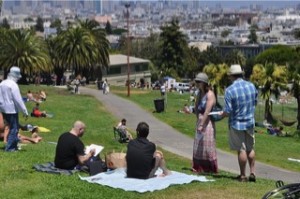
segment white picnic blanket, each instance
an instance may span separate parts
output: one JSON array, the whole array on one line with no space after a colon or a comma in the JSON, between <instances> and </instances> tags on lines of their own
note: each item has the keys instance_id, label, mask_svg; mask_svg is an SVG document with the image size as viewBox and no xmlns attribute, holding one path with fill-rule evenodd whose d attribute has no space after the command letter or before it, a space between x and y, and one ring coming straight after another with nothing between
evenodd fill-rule
<instances>
[{"instance_id":1,"label":"white picnic blanket","mask_svg":"<svg viewBox=\"0 0 300 199\"><path fill-rule=\"evenodd\" d=\"M116 170L100 173L96 175L87 177L82 177L79 175L80 179L86 181L90 183L95 183L108 186L114 188L118 188L122 189L126 191L135 191L141 193L147 192L147 191L151 192L164 189L170 186L170 185L183 184L191 183L192 181L207 182L213 181L215 180L210 180L203 176L190 175L182 173L176 171L172 171L172 174L164 177L157 177L144 180L142 179L126 178L126 173L125 169L116 169ZM159 170L155 173L158 175L163 172Z\"/></svg>"}]
</instances>

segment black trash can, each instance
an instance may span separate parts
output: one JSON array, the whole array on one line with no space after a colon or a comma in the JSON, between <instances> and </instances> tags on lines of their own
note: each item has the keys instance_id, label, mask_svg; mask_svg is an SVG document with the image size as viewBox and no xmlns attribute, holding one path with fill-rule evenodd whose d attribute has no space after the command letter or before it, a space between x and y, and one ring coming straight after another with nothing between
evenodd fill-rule
<instances>
[{"instance_id":1,"label":"black trash can","mask_svg":"<svg viewBox=\"0 0 300 199\"><path fill-rule=\"evenodd\" d=\"M154 102L155 108L157 110L155 111L159 113L164 111L164 99L155 99Z\"/></svg>"}]
</instances>

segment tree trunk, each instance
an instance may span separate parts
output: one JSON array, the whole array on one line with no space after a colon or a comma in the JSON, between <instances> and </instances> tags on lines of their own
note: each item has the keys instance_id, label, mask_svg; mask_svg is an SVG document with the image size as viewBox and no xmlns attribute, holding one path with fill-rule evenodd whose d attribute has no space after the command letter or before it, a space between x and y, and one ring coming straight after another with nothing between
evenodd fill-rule
<instances>
[{"instance_id":1,"label":"tree trunk","mask_svg":"<svg viewBox=\"0 0 300 199\"><path fill-rule=\"evenodd\" d=\"M297 98L297 122L298 122L297 126L297 130L300 130L300 105L299 107L300 103L300 95L298 95Z\"/></svg>"},{"instance_id":2,"label":"tree trunk","mask_svg":"<svg viewBox=\"0 0 300 199\"><path fill-rule=\"evenodd\" d=\"M55 67L54 71L55 71L56 76L57 74L57 83L56 81L57 85L58 85L62 84L61 83L62 78L64 74L64 69L63 68Z\"/></svg>"},{"instance_id":3,"label":"tree trunk","mask_svg":"<svg viewBox=\"0 0 300 199\"><path fill-rule=\"evenodd\" d=\"M268 119L270 110L269 105L269 99L266 99L265 102L265 108L264 119L267 120Z\"/></svg>"}]
</instances>

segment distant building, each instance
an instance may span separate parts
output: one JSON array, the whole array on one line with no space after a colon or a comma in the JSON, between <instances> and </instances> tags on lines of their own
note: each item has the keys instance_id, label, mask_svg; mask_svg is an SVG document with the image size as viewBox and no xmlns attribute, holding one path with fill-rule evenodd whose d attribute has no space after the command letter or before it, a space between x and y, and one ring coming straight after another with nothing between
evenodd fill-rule
<instances>
[{"instance_id":1,"label":"distant building","mask_svg":"<svg viewBox=\"0 0 300 199\"><path fill-rule=\"evenodd\" d=\"M253 44L241 45L223 46L224 45L215 46L220 54L220 55L224 57L225 56L233 50L235 50L235 49L240 51L244 54L247 59L252 58L256 56L269 48L279 44L280 43L265 43L263 44ZM280 45L294 46L298 44L296 43L297 44L291 43L292 44L287 43L286 44L282 44Z\"/></svg>"},{"instance_id":2,"label":"distant building","mask_svg":"<svg viewBox=\"0 0 300 199\"><path fill-rule=\"evenodd\" d=\"M110 85L118 85L125 86L128 78L127 75L128 64L127 66L127 56L125 55L117 54L115 55L109 55L110 63L108 69L108 71L103 71L103 79L107 79ZM137 83L141 81L142 78L145 83L147 82L151 83L151 71L150 73L149 65L150 61L148 60L143 59L129 56L130 70L130 81L131 83L135 82Z\"/></svg>"}]
</instances>

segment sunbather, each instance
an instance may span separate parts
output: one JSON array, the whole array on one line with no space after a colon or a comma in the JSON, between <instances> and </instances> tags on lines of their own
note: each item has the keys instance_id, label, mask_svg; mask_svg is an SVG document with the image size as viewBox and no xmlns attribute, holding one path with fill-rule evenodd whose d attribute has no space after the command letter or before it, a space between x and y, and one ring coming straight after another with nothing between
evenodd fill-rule
<instances>
[{"instance_id":1,"label":"sunbather","mask_svg":"<svg viewBox=\"0 0 300 199\"><path fill-rule=\"evenodd\" d=\"M18 134L18 138L21 143L37 143L41 141L42 139L43 138L38 135L38 127L36 127L31 130L31 137L28 137L23 135L19 133ZM7 123L3 120L2 114L1 113L0 122L0 139L3 140L4 143L7 143L7 138L9 134L9 127ZM19 125L19 126L21 130L23 126Z\"/></svg>"}]
</instances>

